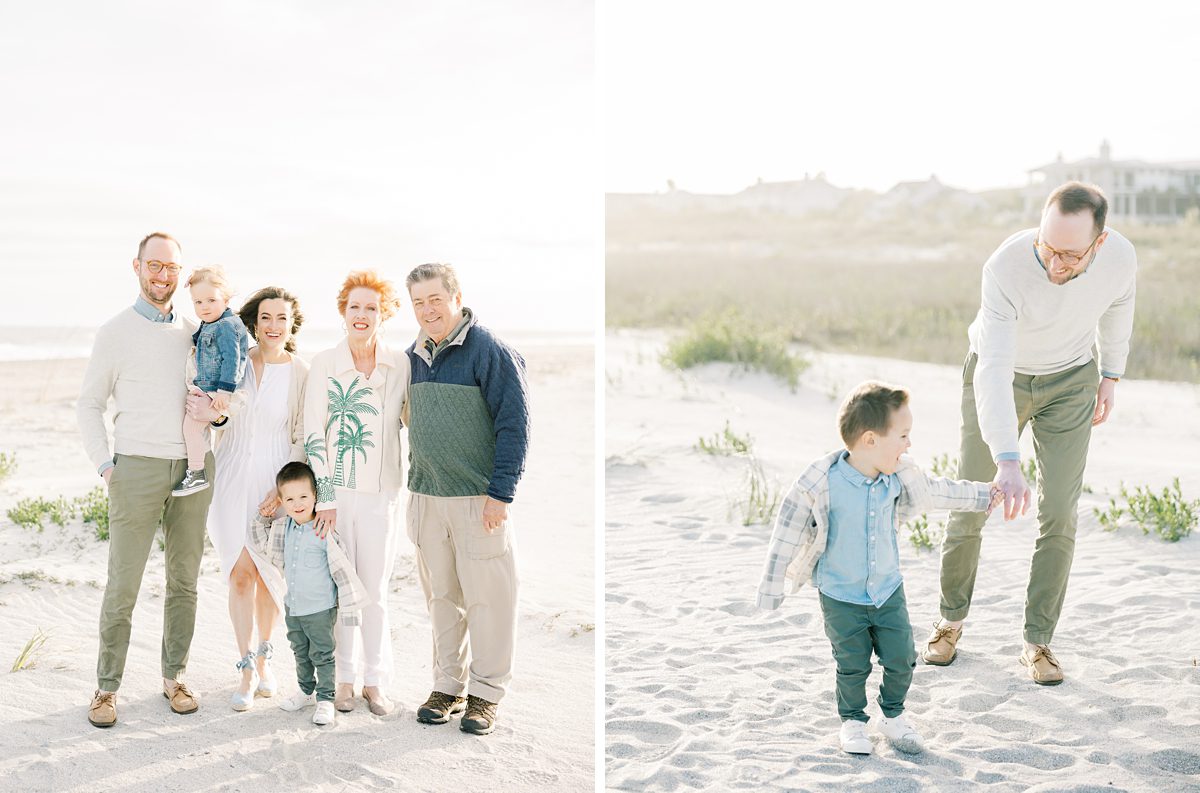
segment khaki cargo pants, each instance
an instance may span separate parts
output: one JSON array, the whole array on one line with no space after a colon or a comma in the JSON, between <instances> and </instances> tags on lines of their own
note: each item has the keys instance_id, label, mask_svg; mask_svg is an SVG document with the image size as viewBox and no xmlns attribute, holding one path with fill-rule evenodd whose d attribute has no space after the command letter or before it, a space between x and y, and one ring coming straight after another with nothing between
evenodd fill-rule
<instances>
[{"instance_id":1,"label":"khaki cargo pants","mask_svg":"<svg viewBox=\"0 0 1200 793\"><path fill-rule=\"evenodd\" d=\"M457 497L436 497L413 493L409 498L406 521L409 539L414 543L420 580L427 600L433 632L433 690L460 697L469 693L494 703L501 702L512 674L515 647L518 585L511 513L505 524L489 535L483 528L483 496ZM468 639L470 648L470 662L468 667Z\"/></svg>"},{"instance_id":2,"label":"khaki cargo pants","mask_svg":"<svg viewBox=\"0 0 1200 793\"><path fill-rule=\"evenodd\" d=\"M1031 424L1037 465L1037 511L1039 534L1033 553L1025 607L1024 639L1035 644L1049 644L1061 613L1074 552L1078 502L1081 492L1099 380L1098 364L1094 361L1052 375L1015 375L1013 385L1019 433ZM987 516L982 512L951 512L941 554L941 615L948 620L962 620L968 615L979 561L982 528ZM959 478L992 482L998 469L989 448L983 441L978 421L973 385L977 356L970 352L964 367L962 387L962 418Z\"/></svg>"},{"instance_id":3,"label":"khaki cargo pants","mask_svg":"<svg viewBox=\"0 0 1200 793\"><path fill-rule=\"evenodd\" d=\"M204 545L207 515L213 492L212 488L174 499L170 492L186 473L187 461L116 454L109 490L110 533L107 582L101 606L97 676L100 689L116 692L120 687L130 640L132 616L155 535L161 521L165 539L166 585L161 656L162 677L174 680L185 670L195 627L198 576ZM214 480L214 458L210 452L205 457L205 470L210 483Z\"/></svg>"}]
</instances>

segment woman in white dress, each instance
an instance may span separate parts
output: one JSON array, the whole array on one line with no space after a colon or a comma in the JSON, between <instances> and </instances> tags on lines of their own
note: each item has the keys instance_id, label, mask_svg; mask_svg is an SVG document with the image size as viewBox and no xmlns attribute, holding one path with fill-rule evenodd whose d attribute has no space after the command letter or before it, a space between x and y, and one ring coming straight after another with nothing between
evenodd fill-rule
<instances>
[{"instance_id":1,"label":"woman in white dress","mask_svg":"<svg viewBox=\"0 0 1200 793\"><path fill-rule=\"evenodd\" d=\"M229 583L228 607L239 657L240 684L230 700L234 711L249 710L256 696L272 697L278 687L269 663L273 648L270 639L283 607L285 584L278 570L250 546L247 529L261 507L275 504L275 477L280 468L290 460L304 461L303 402L309 366L295 354L294 336L303 320L296 297L278 287L266 287L250 297L238 313L257 345L249 351L250 366L242 388L246 404L216 433L214 493L206 527ZM251 644L256 623L259 642L254 650Z\"/></svg>"}]
</instances>

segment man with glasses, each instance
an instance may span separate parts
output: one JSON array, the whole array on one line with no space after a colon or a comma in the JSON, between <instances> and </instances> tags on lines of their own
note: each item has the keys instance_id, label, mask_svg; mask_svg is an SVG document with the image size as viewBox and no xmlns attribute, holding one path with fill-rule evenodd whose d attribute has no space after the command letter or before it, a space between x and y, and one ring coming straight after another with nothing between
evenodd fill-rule
<instances>
[{"instance_id":1,"label":"man with glasses","mask_svg":"<svg viewBox=\"0 0 1200 793\"><path fill-rule=\"evenodd\" d=\"M968 331L970 349L963 372L959 478L997 482L1004 492L1005 519L1027 511L1032 496L1021 470L1018 437L1027 424L1032 426L1039 489L1038 510L1039 534L1033 554L1025 608L1023 664L1036 684L1054 685L1063 681L1062 667L1048 647L1060 616L1073 556L1078 502L1092 427L1104 423L1113 412L1116 386L1125 369L1134 315L1136 256L1131 242L1106 226L1107 200L1099 188L1072 181L1056 189L1045 203L1040 226L1011 235L990 257L983 268L981 308ZM941 558L941 620L935 627L921 656L929 664L943 666L952 663L970 605L980 553L983 513L953 512L948 523Z\"/></svg>"},{"instance_id":2,"label":"man with glasses","mask_svg":"<svg viewBox=\"0 0 1200 793\"><path fill-rule=\"evenodd\" d=\"M180 278L181 247L171 236L157 231L142 240L132 264L141 291L134 305L123 310L98 330L77 405L77 417L86 451L109 489L110 538L107 582L101 607L97 672L98 686L89 710L89 722L98 727L110 727L117 721L115 696L122 679L130 637L132 615L155 534L161 521L165 539L166 589L161 657L163 692L174 712L184 714L198 710L198 697L179 679L185 668L194 630L198 576L211 489L183 499L170 497L187 464L182 429L186 396L185 369L196 325L173 310L172 298ZM111 451L104 417L110 398L114 403ZM213 477L213 457L209 452L204 465L209 477Z\"/></svg>"}]
</instances>

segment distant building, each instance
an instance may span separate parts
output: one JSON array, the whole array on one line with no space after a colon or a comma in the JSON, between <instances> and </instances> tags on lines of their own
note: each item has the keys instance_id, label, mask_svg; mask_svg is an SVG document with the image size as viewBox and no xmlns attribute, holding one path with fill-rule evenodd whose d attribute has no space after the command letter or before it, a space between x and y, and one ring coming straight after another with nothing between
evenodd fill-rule
<instances>
[{"instance_id":1,"label":"distant building","mask_svg":"<svg viewBox=\"0 0 1200 793\"><path fill-rule=\"evenodd\" d=\"M1037 215L1050 190L1065 182L1075 180L1096 184L1104 191L1109 200L1109 216L1117 219L1156 223L1176 223L1193 207L1200 208L1200 161L1165 163L1155 163L1138 160L1112 160L1109 141L1102 141L1099 156L1064 163L1061 155L1053 162L1028 171L1029 181L1025 197L1026 214Z\"/></svg>"}]
</instances>

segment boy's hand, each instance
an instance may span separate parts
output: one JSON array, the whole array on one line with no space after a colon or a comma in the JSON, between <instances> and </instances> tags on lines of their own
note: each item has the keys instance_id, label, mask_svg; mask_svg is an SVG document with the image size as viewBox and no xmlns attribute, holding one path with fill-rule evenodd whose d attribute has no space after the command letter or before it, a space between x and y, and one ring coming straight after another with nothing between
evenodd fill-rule
<instances>
[{"instance_id":1,"label":"boy's hand","mask_svg":"<svg viewBox=\"0 0 1200 793\"><path fill-rule=\"evenodd\" d=\"M988 507L985 513L989 516L995 508L1004 502L1004 490L995 482L991 483L990 495L991 499Z\"/></svg>"},{"instance_id":2,"label":"boy's hand","mask_svg":"<svg viewBox=\"0 0 1200 793\"><path fill-rule=\"evenodd\" d=\"M230 398L230 392L224 391L217 391L211 395L213 407L220 412L223 413L228 409Z\"/></svg>"}]
</instances>

